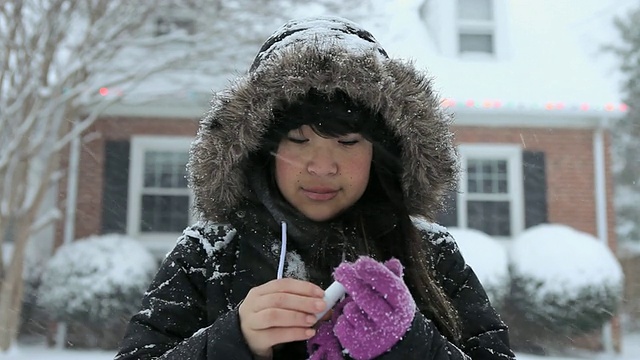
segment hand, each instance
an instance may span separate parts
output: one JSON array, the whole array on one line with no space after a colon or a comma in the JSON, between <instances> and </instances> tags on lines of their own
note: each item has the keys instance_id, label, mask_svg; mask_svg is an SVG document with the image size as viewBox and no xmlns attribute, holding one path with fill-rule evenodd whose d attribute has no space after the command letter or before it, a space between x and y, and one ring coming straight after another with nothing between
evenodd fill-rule
<instances>
[{"instance_id":1,"label":"hand","mask_svg":"<svg viewBox=\"0 0 640 360\"><path fill-rule=\"evenodd\" d=\"M317 329L316 333L307 343L307 350L310 355L309 360L343 360L341 345L333 332L334 322L330 320L322 322Z\"/></svg>"},{"instance_id":2,"label":"hand","mask_svg":"<svg viewBox=\"0 0 640 360\"><path fill-rule=\"evenodd\" d=\"M343 358L341 344L333 332L334 325L339 315L341 315L344 305L351 301L351 299L347 297L340 302L321 319L316 333L307 343L307 350L310 355L309 360L342 360Z\"/></svg>"},{"instance_id":3,"label":"hand","mask_svg":"<svg viewBox=\"0 0 640 360\"><path fill-rule=\"evenodd\" d=\"M257 357L272 357L272 347L277 344L309 339L316 333L312 327L317 321L315 314L324 309L326 305L322 298L324 291L319 287L309 282L288 278L275 280L253 288L249 291L239 308L239 315L241 331L250 349Z\"/></svg>"},{"instance_id":4,"label":"hand","mask_svg":"<svg viewBox=\"0 0 640 360\"><path fill-rule=\"evenodd\" d=\"M344 305L343 314L338 317L333 331L340 342L353 358L357 360L372 359L386 352L401 339L410 327L415 315L416 305L406 285L402 279L403 271L401 263L396 259L392 259L382 264L368 257L361 257L354 263L341 263L334 273L334 278L343 285L352 301Z\"/></svg>"}]
</instances>

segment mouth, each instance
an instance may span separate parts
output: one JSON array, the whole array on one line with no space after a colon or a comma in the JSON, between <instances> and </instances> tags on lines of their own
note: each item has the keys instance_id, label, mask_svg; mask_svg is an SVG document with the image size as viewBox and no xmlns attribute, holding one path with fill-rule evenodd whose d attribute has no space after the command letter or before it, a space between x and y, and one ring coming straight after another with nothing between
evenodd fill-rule
<instances>
[{"instance_id":1,"label":"mouth","mask_svg":"<svg viewBox=\"0 0 640 360\"><path fill-rule=\"evenodd\" d=\"M313 187L311 188L302 188L302 193L308 198L312 200L319 201L326 201L330 200L334 198L338 195L339 189L328 188L320 187Z\"/></svg>"}]
</instances>

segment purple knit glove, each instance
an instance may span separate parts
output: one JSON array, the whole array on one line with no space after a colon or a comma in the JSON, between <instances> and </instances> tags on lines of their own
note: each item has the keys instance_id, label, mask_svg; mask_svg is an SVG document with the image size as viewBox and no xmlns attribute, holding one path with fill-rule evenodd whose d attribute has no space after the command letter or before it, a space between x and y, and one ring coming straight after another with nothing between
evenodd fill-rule
<instances>
[{"instance_id":1,"label":"purple knit glove","mask_svg":"<svg viewBox=\"0 0 640 360\"><path fill-rule=\"evenodd\" d=\"M391 259L383 264L364 256L352 263L341 263L334 273L334 278L344 286L347 293L353 300L345 304L341 315L337 318L333 331L342 345L354 359L359 360L372 359L386 352L401 339L410 327L415 315L416 305L406 285L402 279L403 273L402 264L396 259Z\"/></svg>"},{"instance_id":2,"label":"purple knit glove","mask_svg":"<svg viewBox=\"0 0 640 360\"><path fill-rule=\"evenodd\" d=\"M309 360L343 360L342 347L333 331L337 318L342 314L344 306L352 301L350 297L347 297L334 306L331 319L325 321L318 327L315 335L307 341L307 350L310 355Z\"/></svg>"}]
</instances>

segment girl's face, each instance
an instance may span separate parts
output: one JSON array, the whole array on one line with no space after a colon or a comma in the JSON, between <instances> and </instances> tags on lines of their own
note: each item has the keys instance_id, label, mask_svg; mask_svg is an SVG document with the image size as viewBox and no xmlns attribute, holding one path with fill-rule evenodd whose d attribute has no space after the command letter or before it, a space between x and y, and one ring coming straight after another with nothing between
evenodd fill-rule
<instances>
[{"instance_id":1,"label":"girl's face","mask_svg":"<svg viewBox=\"0 0 640 360\"><path fill-rule=\"evenodd\" d=\"M357 133L349 134L335 138L324 138L315 133L310 126L305 125L300 128L292 130L281 140L276 153L275 166L276 182L281 193L289 203L311 220L318 221L323 221L331 219L355 203L363 194L368 184L372 157L372 144Z\"/></svg>"}]
</instances>

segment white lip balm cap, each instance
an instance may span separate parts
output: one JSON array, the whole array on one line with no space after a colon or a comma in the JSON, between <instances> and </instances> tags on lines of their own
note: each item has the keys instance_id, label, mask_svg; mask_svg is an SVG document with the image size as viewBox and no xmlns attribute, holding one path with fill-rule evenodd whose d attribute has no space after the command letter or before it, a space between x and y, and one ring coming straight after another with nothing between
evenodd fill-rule
<instances>
[{"instance_id":1,"label":"white lip balm cap","mask_svg":"<svg viewBox=\"0 0 640 360\"><path fill-rule=\"evenodd\" d=\"M316 314L316 318L319 320L321 318L345 295L346 291L342 284L336 281L334 281L325 291L324 300L327 304L324 310Z\"/></svg>"}]
</instances>

